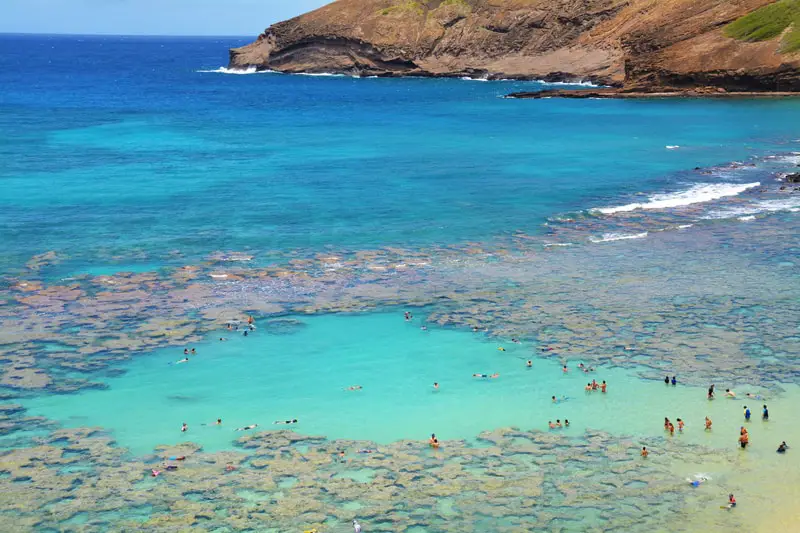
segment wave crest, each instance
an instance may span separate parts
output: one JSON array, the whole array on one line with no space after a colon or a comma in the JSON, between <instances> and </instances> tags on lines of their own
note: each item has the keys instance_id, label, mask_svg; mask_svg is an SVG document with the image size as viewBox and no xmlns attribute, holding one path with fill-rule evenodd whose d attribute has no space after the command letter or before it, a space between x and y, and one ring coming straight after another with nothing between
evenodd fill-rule
<instances>
[{"instance_id":1,"label":"wave crest","mask_svg":"<svg viewBox=\"0 0 800 533\"><path fill-rule=\"evenodd\" d=\"M641 233L633 234L611 233L604 233L599 239L593 237L589 239L592 243L597 243L610 242L622 240L637 239L644 238L648 236L648 232L643 232Z\"/></svg>"},{"instance_id":2,"label":"wave crest","mask_svg":"<svg viewBox=\"0 0 800 533\"><path fill-rule=\"evenodd\" d=\"M201 73L216 73L238 75L258 74L262 74L275 73L275 71L267 70L258 70L255 66L251 66L245 69L235 69L224 67L220 67L216 69L203 69L195 71Z\"/></svg>"},{"instance_id":3,"label":"wave crest","mask_svg":"<svg viewBox=\"0 0 800 533\"><path fill-rule=\"evenodd\" d=\"M639 209L647 210L656 209L664 209L708 202L724 197L735 196L751 188L760 186L760 181L746 184L733 184L729 183L715 184L698 184L687 190L674 193L657 194L649 197L647 202L641 203L634 203L618 206L591 209L593 213L610 214L633 211Z\"/></svg>"}]
</instances>

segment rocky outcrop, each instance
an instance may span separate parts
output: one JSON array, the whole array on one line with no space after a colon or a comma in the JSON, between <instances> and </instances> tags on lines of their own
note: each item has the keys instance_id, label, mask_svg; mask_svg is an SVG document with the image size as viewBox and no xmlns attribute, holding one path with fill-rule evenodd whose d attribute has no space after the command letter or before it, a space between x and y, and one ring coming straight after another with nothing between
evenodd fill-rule
<instances>
[{"instance_id":1,"label":"rocky outcrop","mask_svg":"<svg viewBox=\"0 0 800 533\"><path fill-rule=\"evenodd\" d=\"M702 86L720 87L730 91L800 91L800 52L782 52L780 36L760 42L748 42L727 37L724 26L768 4L769 0L340 0L316 10L270 27L253 43L230 51L230 67L267 69L290 73L307 72L331 72L365 76L465 76L491 78L543 79L549 81L584 80L637 90L665 87L683 88Z\"/></svg>"}]
</instances>

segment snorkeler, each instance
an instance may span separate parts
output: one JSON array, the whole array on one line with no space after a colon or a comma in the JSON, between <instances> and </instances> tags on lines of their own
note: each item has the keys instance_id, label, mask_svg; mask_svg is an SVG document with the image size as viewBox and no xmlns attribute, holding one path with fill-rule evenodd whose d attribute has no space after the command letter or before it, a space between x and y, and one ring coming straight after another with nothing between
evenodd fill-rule
<instances>
[{"instance_id":1,"label":"snorkeler","mask_svg":"<svg viewBox=\"0 0 800 533\"><path fill-rule=\"evenodd\" d=\"M502 352L506 351L504 347L501 346L497 348L500 351L504 351Z\"/></svg>"},{"instance_id":2,"label":"snorkeler","mask_svg":"<svg viewBox=\"0 0 800 533\"><path fill-rule=\"evenodd\" d=\"M293 420L277 421L273 422L273 424L278 424L287 425L299 423L297 419L291 419Z\"/></svg>"},{"instance_id":3,"label":"snorkeler","mask_svg":"<svg viewBox=\"0 0 800 533\"><path fill-rule=\"evenodd\" d=\"M479 378L490 378L494 379L498 377L499 377L499 373L490 374L492 375L487 374L476 373L472 375L472 377Z\"/></svg>"},{"instance_id":4,"label":"snorkeler","mask_svg":"<svg viewBox=\"0 0 800 533\"><path fill-rule=\"evenodd\" d=\"M355 391L362 390L363 387L359 385L353 385L343 390L348 391Z\"/></svg>"},{"instance_id":5,"label":"snorkeler","mask_svg":"<svg viewBox=\"0 0 800 533\"><path fill-rule=\"evenodd\" d=\"M257 425L259 424L252 424L250 425L235 429L235 431L245 431L253 429L259 426Z\"/></svg>"}]
</instances>

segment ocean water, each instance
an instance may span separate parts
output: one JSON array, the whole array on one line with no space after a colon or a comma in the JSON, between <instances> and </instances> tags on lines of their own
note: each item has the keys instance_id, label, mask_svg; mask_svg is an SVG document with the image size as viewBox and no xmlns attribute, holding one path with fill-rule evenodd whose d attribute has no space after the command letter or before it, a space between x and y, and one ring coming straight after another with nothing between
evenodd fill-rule
<instances>
[{"instance_id":1,"label":"ocean water","mask_svg":"<svg viewBox=\"0 0 800 533\"><path fill-rule=\"evenodd\" d=\"M0 226L2 393L4 405L0 471L3 510L24 530L188 527L287 531L288 524L345 532L352 515L368 514L369 531L489 531L614 529L790 531L800 523L796 502L800 468L792 456L773 453L779 441L800 442L792 412L800 397L800 330L795 319L800 301L800 194L779 179L800 166L800 100L524 101L502 98L510 92L548 87L540 82L409 79L379 79L226 72L227 49L249 39L0 36ZM258 423L258 430L285 429L272 422L297 418L296 433L320 436L339 448L378 447L397 455L390 465L342 466L334 473L317 440L281 448L274 457L234 428ZM153 452L200 453L181 473L243 454L260 478L237 482L212 476L149 478ZM441 493L408 472L437 477L476 449L488 451L488 464L473 456L474 472L489 471L476 488ZM510 448L478 435L511 427L544 433L545 450L532 453L522 434L512 434ZM522 500L495 481L513 479L512 472L545 479L540 492ZM617 462L646 444L653 453L640 478L620 482L633 468ZM443 463L412 448L433 433L456 455ZM752 444L744 453L736 448L744 402L753 409ZM255 314L257 329L248 335L225 329L222 318ZM704 473L713 479L700 490L685 495L685 479ZM729 490L740 495L742 514L720 512ZM663 430L663 417L684 419L687 429L670 437ZM583 391L590 379L607 380L608 393ZM373 494L347 491L346 479L372 487ZM570 428L548 429L555 419L570 419ZM706 400L706 387L716 382L718 399ZM576 367L582 360L598 368L587 375ZM764 401L773 415L768 423L759 419ZM702 431L705 416L714 419L714 431ZM724 388L734 388L738 399L722 399ZM676 374L679 385L664 385L663 376ZM283 461L293 452L303 456L288 467ZM473 378L472 373L496 373L497 379ZM187 346L198 352L179 365ZM569 448L599 445L576 455ZM236 514L241 505L258 518Z\"/></svg>"}]
</instances>

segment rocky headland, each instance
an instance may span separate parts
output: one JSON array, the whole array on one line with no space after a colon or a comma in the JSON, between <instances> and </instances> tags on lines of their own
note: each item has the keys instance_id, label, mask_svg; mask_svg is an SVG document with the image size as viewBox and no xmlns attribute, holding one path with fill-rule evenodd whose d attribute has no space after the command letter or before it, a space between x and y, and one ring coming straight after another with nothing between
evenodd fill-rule
<instances>
[{"instance_id":1,"label":"rocky headland","mask_svg":"<svg viewBox=\"0 0 800 533\"><path fill-rule=\"evenodd\" d=\"M269 27L251 44L230 51L230 68L271 70L288 73L342 73L357 76L412 76L535 79L550 81L589 81L630 92L670 92L704 87L728 92L800 92L800 0L533 0L339 0L316 10Z\"/></svg>"}]
</instances>

